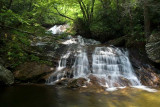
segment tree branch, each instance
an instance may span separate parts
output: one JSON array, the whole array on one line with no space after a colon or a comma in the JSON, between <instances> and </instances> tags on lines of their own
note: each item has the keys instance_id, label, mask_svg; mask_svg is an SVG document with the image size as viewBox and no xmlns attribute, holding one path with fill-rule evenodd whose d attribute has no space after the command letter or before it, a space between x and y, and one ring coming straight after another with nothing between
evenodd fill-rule
<instances>
[{"instance_id":1,"label":"tree branch","mask_svg":"<svg viewBox=\"0 0 160 107\"><path fill-rule=\"evenodd\" d=\"M56 11L57 11L59 15L68 19L73 20L75 20L67 16L60 13L58 9L54 6L53 6Z\"/></svg>"}]
</instances>

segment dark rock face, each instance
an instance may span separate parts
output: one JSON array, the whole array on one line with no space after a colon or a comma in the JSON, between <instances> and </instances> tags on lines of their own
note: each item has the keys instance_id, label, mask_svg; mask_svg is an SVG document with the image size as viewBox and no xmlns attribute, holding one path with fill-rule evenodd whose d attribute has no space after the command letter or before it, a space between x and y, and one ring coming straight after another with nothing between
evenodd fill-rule
<instances>
[{"instance_id":1,"label":"dark rock face","mask_svg":"<svg viewBox=\"0 0 160 107\"><path fill-rule=\"evenodd\" d=\"M14 77L11 71L8 70L1 65L0 66L0 84L5 85L10 85L14 83Z\"/></svg>"},{"instance_id":2,"label":"dark rock face","mask_svg":"<svg viewBox=\"0 0 160 107\"><path fill-rule=\"evenodd\" d=\"M156 33L158 34L154 34L149 37L148 42L146 45L146 51L148 55L148 56L153 62L160 63L160 33Z\"/></svg>"},{"instance_id":3,"label":"dark rock face","mask_svg":"<svg viewBox=\"0 0 160 107\"><path fill-rule=\"evenodd\" d=\"M53 70L54 72L54 68L51 67L44 64L40 64L33 62L27 62L21 65L17 68L18 70L14 72L15 79L21 82L45 82L48 78L52 72Z\"/></svg>"},{"instance_id":4,"label":"dark rock face","mask_svg":"<svg viewBox=\"0 0 160 107\"><path fill-rule=\"evenodd\" d=\"M143 55L139 53L139 51L135 49L130 49L130 60L133 66L133 70L134 69L137 76L143 85L148 86L156 87L160 85L160 78L158 74L156 73L160 72L158 69L156 69L147 57L147 55L143 54Z\"/></svg>"}]
</instances>

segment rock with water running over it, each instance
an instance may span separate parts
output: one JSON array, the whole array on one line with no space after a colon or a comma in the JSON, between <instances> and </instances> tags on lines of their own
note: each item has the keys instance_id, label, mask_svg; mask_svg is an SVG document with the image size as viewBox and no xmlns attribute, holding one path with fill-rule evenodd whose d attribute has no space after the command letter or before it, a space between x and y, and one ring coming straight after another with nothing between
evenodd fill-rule
<instances>
[{"instance_id":1,"label":"rock with water running over it","mask_svg":"<svg viewBox=\"0 0 160 107\"><path fill-rule=\"evenodd\" d=\"M147 57L147 55L143 54L140 53L139 50L134 49L130 49L130 61L131 61L136 74L139 80L141 80L141 82L143 85L156 87L160 85L160 78L158 74L156 73L160 73L160 71L153 66L151 62L150 64L150 60Z\"/></svg>"},{"instance_id":2,"label":"rock with water running over it","mask_svg":"<svg viewBox=\"0 0 160 107\"><path fill-rule=\"evenodd\" d=\"M146 45L146 51L148 55L148 56L153 62L160 63L160 33L156 33L158 34L154 34L149 37L148 42Z\"/></svg>"},{"instance_id":3,"label":"rock with water running over it","mask_svg":"<svg viewBox=\"0 0 160 107\"><path fill-rule=\"evenodd\" d=\"M11 71L8 70L1 65L0 66L0 84L5 85L10 85L14 83L14 77Z\"/></svg>"},{"instance_id":4,"label":"rock with water running over it","mask_svg":"<svg viewBox=\"0 0 160 107\"><path fill-rule=\"evenodd\" d=\"M52 73L53 70L54 72L54 68L44 64L39 64L35 62L27 62L21 65L16 69L18 70L14 72L15 79L21 82L45 82L47 78L47 74L48 75Z\"/></svg>"},{"instance_id":5,"label":"rock with water running over it","mask_svg":"<svg viewBox=\"0 0 160 107\"><path fill-rule=\"evenodd\" d=\"M158 75L153 71L153 68L147 68L141 67L143 68L138 69L136 72L138 76L141 81L142 84L146 86L151 86L156 87L160 85L160 79Z\"/></svg>"},{"instance_id":6,"label":"rock with water running over it","mask_svg":"<svg viewBox=\"0 0 160 107\"><path fill-rule=\"evenodd\" d=\"M70 88L78 88L84 86L85 86L85 84L87 80L84 78L79 78L77 79L72 79L69 81L67 86Z\"/></svg>"}]
</instances>

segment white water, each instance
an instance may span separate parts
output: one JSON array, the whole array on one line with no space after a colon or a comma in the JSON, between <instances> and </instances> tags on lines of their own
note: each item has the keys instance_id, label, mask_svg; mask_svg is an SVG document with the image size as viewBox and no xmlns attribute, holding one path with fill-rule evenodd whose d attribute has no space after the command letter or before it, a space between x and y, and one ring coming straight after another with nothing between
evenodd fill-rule
<instances>
[{"instance_id":1,"label":"white water","mask_svg":"<svg viewBox=\"0 0 160 107\"><path fill-rule=\"evenodd\" d=\"M58 65L55 72L53 73L47 81L47 84L54 84L55 82L60 80L63 79L64 75L65 77L66 71L64 70L62 70L66 68L66 63L68 62L66 62L71 53L70 52L69 50L66 54L62 55L58 63ZM55 77L56 75L56 79Z\"/></svg>"},{"instance_id":2,"label":"white water","mask_svg":"<svg viewBox=\"0 0 160 107\"><path fill-rule=\"evenodd\" d=\"M59 71L65 68L66 66L66 61L68 57L69 57L71 53L69 52L67 52L67 53L62 56L61 56L57 69L57 71Z\"/></svg>"},{"instance_id":3,"label":"white water","mask_svg":"<svg viewBox=\"0 0 160 107\"><path fill-rule=\"evenodd\" d=\"M127 51L123 51L118 48L112 47L96 47L96 48L92 56L93 60L92 65L93 74L96 74L97 77L104 78L106 82L106 87L123 87L127 85L132 86L138 86L142 84L140 82L135 75L130 62L128 58L128 53ZM127 82L127 84L123 83L126 82ZM125 81L126 80L128 81Z\"/></svg>"},{"instance_id":4,"label":"white water","mask_svg":"<svg viewBox=\"0 0 160 107\"><path fill-rule=\"evenodd\" d=\"M53 74L48 80L47 83L51 84L64 78L64 77L66 73L65 69L67 64L68 57L72 54L74 54L75 58L74 64L70 70L73 71L73 78L77 79L78 78L85 78L89 80L87 81L90 81L90 77L88 76L92 75L99 79L99 84L104 87L106 87L107 92L108 91L114 91L118 89L122 89L128 86L145 90L151 92L155 92L156 90L148 88L148 87L142 85L140 81L135 74L131 64L128 57L128 50L124 49L117 48L113 46L107 47L95 47L94 51L92 53L92 59L89 59L87 51L88 47L85 46L88 45L97 44L101 43L94 40L93 39L93 43L91 39L87 40L90 42L85 42L83 38L81 36L77 36L77 38L70 37L70 39L63 42L61 43L69 46L72 48L72 44L76 44L76 46L73 53L69 50L64 54L62 55L60 59L56 70ZM56 25L53 31L54 31L53 34L55 34L59 33L59 30ZM90 60L91 60L91 65L90 67L89 61ZM56 79L54 78L55 76L56 74ZM104 81L102 83L101 79L102 80Z\"/></svg>"},{"instance_id":5,"label":"white water","mask_svg":"<svg viewBox=\"0 0 160 107\"><path fill-rule=\"evenodd\" d=\"M74 76L74 78L78 78L82 77L86 78L86 77L90 72L89 68L89 64L87 54L86 52L80 52L77 56L75 60L75 62L73 66L74 70L73 74Z\"/></svg>"},{"instance_id":6,"label":"white water","mask_svg":"<svg viewBox=\"0 0 160 107\"><path fill-rule=\"evenodd\" d=\"M64 33L67 29L68 27L69 29L69 25L65 24L67 25L56 25L49 29L50 32L51 30L52 34L60 34Z\"/></svg>"}]
</instances>

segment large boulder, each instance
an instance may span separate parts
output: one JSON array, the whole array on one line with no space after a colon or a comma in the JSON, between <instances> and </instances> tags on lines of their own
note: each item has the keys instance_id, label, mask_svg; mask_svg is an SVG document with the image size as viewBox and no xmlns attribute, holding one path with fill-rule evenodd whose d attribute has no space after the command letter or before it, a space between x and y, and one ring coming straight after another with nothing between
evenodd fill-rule
<instances>
[{"instance_id":1,"label":"large boulder","mask_svg":"<svg viewBox=\"0 0 160 107\"><path fill-rule=\"evenodd\" d=\"M45 82L47 78L48 79L47 77L49 77L49 74L53 73L51 72L54 71L54 68L44 64L39 64L35 62L27 62L19 66L15 72L14 73L15 79L20 82L31 82L35 83L40 82Z\"/></svg>"},{"instance_id":2,"label":"large boulder","mask_svg":"<svg viewBox=\"0 0 160 107\"><path fill-rule=\"evenodd\" d=\"M1 65L0 66L0 84L5 85L10 85L14 83L14 77L11 71L8 70Z\"/></svg>"},{"instance_id":3,"label":"large boulder","mask_svg":"<svg viewBox=\"0 0 160 107\"><path fill-rule=\"evenodd\" d=\"M146 51L148 55L148 56L153 62L160 63L160 33L156 33L158 34L154 34L150 36L146 45Z\"/></svg>"}]
</instances>

